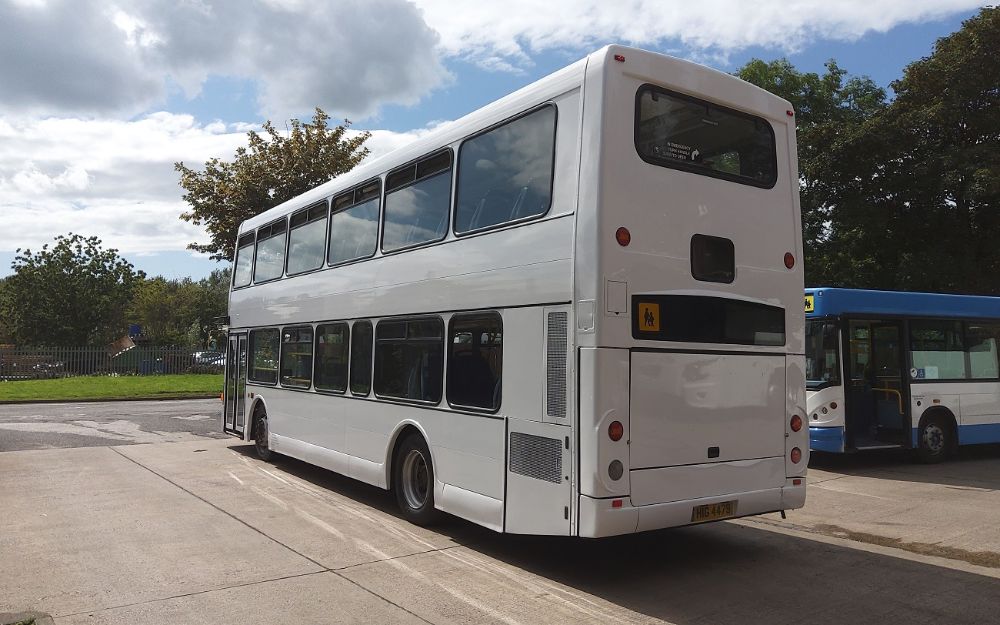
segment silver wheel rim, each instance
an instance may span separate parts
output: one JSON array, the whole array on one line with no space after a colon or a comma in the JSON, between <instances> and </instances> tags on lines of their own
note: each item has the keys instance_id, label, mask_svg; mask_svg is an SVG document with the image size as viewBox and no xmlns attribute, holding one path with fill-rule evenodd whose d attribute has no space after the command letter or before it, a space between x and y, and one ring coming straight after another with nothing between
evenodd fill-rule
<instances>
[{"instance_id":1,"label":"silver wheel rim","mask_svg":"<svg viewBox=\"0 0 1000 625\"><path fill-rule=\"evenodd\" d=\"M266 417L259 419L257 430L257 435L255 440L255 444L259 452L263 453L268 450L268 433Z\"/></svg>"},{"instance_id":2,"label":"silver wheel rim","mask_svg":"<svg viewBox=\"0 0 1000 625\"><path fill-rule=\"evenodd\" d=\"M944 431L937 423L930 423L924 427L922 435L923 443L928 450L934 453L939 453L944 449L945 435Z\"/></svg>"},{"instance_id":3,"label":"silver wheel rim","mask_svg":"<svg viewBox=\"0 0 1000 625\"><path fill-rule=\"evenodd\" d=\"M402 491L407 504L412 509L419 509L426 503L429 493L429 478L427 464L423 454L418 450L410 449L404 458L401 472L402 482Z\"/></svg>"}]
</instances>

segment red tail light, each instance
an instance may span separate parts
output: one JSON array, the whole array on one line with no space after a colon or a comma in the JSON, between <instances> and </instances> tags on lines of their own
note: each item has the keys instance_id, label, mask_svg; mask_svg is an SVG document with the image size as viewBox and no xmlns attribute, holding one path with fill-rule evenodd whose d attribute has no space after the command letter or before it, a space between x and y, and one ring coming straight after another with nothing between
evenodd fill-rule
<instances>
[{"instance_id":1,"label":"red tail light","mask_svg":"<svg viewBox=\"0 0 1000 625\"><path fill-rule=\"evenodd\" d=\"M624 433L624 429L622 423L618 421L613 421L608 428L608 432L609 438L613 441L618 441L622 438Z\"/></svg>"},{"instance_id":2,"label":"red tail light","mask_svg":"<svg viewBox=\"0 0 1000 625\"><path fill-rule=\"evenodd\" d=\"M624 247L629 245L631 240L631 236L630 232L627 228L623 227L619 227L616 232L615 236L617 241L620 246Z\"/></svg>"},{"instance_id":3,"label":"red tail light","mask_svg":"<svg viewBox=\"0 0 1000 625\"><path fill-rule=\"evenodd\" d=\"M796 447L791 450L790 455L790 459L793 464L798 464L802 458L802 454L801 450L797 447Z\"/></svg>"},{"instance_id":4,"label":"red tail light","mask_svg":"<svg viewBox=\"0 0 1000 625\"><path fill-rule=\"evenodd\" d=\"M798 432L801 430L803 423L802 418L798 415L793 415L790 421L790 427L793 432Z\"/></svg>"},{"instance_id":5,"label":"red tail light","mask_svg":"<svg viewBox=\"0 0 1000 625\"><path fill-rule=\"evenodd\" d=\"M784 264L787 269L792 269L795 264L795 258L793 254L787 251L784 255Z\"/></svg>"}]
</instances>

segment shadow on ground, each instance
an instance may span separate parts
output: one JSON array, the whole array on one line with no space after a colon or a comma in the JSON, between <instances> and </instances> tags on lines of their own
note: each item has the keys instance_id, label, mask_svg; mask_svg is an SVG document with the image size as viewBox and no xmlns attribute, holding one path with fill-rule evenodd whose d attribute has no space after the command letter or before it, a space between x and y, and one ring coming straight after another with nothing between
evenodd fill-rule
<instances>
[{"instance_id":1,"label":"shadow on ground","mask_svg":"<svg viewBox=\"0 0 1000 625\"><path fill-rule=\"evenodd\" d=\"M960 447L955 456L940 464L924 464L917 462L910 450L874 450L849 454L830 454L819 452L811 452L809 468L846 475L938 484L948 486L995 490L1000 489L1000 445L989 445L973 445Z\"/></svg>"},{"instance_id":2,"label":"shadow on ground","mask_svg":"<svg viewBox=\"0 0 1000 625\"><path fill-rule=\"evenodd\" d=\"M501 535L450 516L434 530L486 556L633 611L677 624L746 625L807 622L813 625L828 623L996 623L995 606L1000 605L1000 579L729 523L721 523L596 540L569 538ZM280 458L275 464L292 475L397 517L393 498L383 490L289 458ZM864 460L872 467L889 464L889 458ZM253 456L252 446L233 446L234 450Z\"/></svg>"}]
</instances>

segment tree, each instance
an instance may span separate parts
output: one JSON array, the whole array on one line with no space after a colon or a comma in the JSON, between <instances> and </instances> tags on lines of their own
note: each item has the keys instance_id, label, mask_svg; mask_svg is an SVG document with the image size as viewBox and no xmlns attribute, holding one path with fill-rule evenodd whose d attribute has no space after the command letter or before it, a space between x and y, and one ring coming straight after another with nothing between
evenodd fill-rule
<instances>
[{"instance_id":1,"label":"tree","mask_svg":"<svg viewBox=\"0 0 1000 625\"><path fill-rule=\"evenodd\" d=\"M996 244L1000 213L1000 69L995 62L995 50L1000 49L1000 9L985 9L965 22L960 30L937 41L933 54L907 66L901 79L891 83L896 96L892 103L857 126L854 131L832 145L826 157L830 169L824 192L835 211L831 213L831 234L825 250L829 266L842 269L834 278L845 284L874 288L1000 294L1000 249Z\"/></svg>"},{"instance_id":2,"label":"tree","mask_svg":"<svg viewBox=\"0 0 1000 625\"><path fill-rule=\"evenodd\" d=\"M830 266L828 250L835 207L830 201L829 184L833 170L843 164L829 157L834 145L856 135L861 124L886 108L886 92L867 77L847 77L847 72L831 59L825 65L825 74L799 72L786 58L769 62L753 59L736 72L737 76L786 99L792 104L795 116L800 180L800 196L804 233L806 283L811 285L836 283L836 268Z\"/></svg>"},{"instance_id":3,"label":"tree","mask_svg":"<svg viewBox=\"0 0 1000 625\"><path fill-rule=\"evenodd\" d=\"M2 313L15 339L20 343L38 345L79 345L102 344L125 334L125 313L136 285L145 275L135 271L131 264L120 257L115 249L102 249L100 239L71 233L67 236L58 236L51 248L47 243L36 253L19 249L11 266L13 274L7 278L3 291Z\"/></svg>"},{"instance_id":4,"label":"tree","mask_svg":"<svg viewBox=\"0 0 1000 625\"><path fill-rule=\"evenodd\" d=\"M206 278L195 282L189 278L170 280L160 277L143 280L136 290L129 313L129 320L140 325L144 335L152 344L182 346L201 349L209 347L212 342L220 343L215 319L226 313L229 281L229 269L217 269Z\"/></svg>"},{"instance_id":5,"label":"tree","mask_svg":"<svg viewBox=\"0 0 1000 625\"><path fill-rule=\"evenodd\" d=\"M349 120L332 128L328 125L329 116L317 107L311 124L305 124L296 119L291 120L291 129L287 137L279 133L269 120L263 127L265 137L254 131L248 132L248 147L238 147L233 161L229 162L214 158L206 162L201 172L190 169L181 162L175 163L175 170L180 173L179 185L186 191L183 198L192 208L180 217L197 225L205 225L211 238L209 243L191 243L187 248L210 254L215 260L229 260L233 258L238 227L241 222L352 169L369 154L365 144L371 133L362 132L353 137L346 137Z\"/></svg>"}]
</instances>

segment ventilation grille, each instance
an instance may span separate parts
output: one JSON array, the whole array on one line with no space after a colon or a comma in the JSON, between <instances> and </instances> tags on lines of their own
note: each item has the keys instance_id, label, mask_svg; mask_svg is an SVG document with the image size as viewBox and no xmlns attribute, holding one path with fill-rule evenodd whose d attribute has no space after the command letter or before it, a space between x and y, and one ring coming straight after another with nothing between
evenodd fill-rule
<instances>
[{"instance_id":1,"label":"ventilation grille","mask_svg":"<svg viewBox=\"0 0 1000 625\"><path fill-rule=\"evenodd\" d=\"M562 451L560 439L551 438L517 432L511 432L510 437L510 472L554 483L562 483Z\"/></svg>"},{"instance_id":2,"label":"ventilation grille","mask_svg":"<svg viewBox=\"0 0 1000 625\"><path fill-rule=\"evenodd\" d=\"M566 418L566 371L567 349L567 312L549 312L547 318L546 388L546 413L548 417L561 418Z\"/></svg>"}]
</instances>

